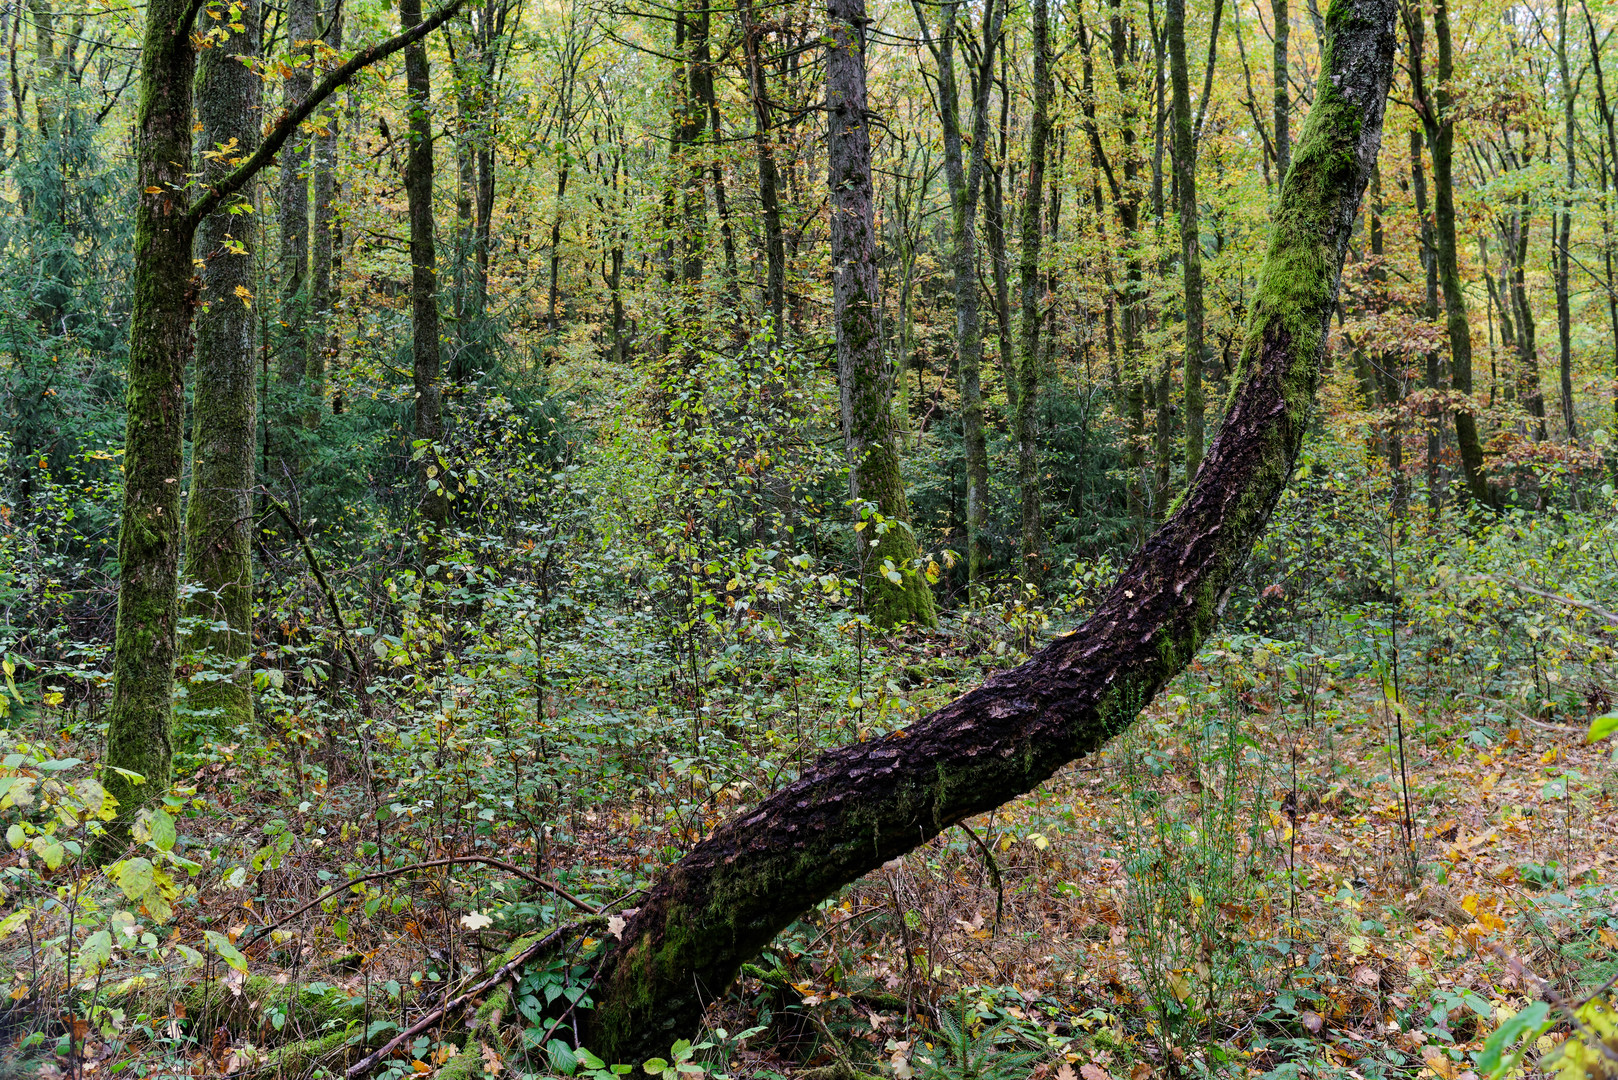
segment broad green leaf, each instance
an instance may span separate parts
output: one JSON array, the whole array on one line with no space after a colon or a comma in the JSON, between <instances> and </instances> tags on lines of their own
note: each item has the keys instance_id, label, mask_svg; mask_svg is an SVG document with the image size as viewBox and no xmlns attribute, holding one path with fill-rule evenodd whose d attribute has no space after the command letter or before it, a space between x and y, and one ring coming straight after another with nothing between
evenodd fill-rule
<instances>
[{"instance_id":1,"label":"broad green leaf","mask_svg":"<svg viewBox=\"0 0 1618 1080\"><path fill-rule=\"evenodd\" d=\"M230 941L224 934L214 931L204 931L204 937L220 956L234 969L245 974L248 970L247 959Z\"/></svg>"},{"instance_id":2,"label":"broad green leaf","mask_svg":"<svg viewBox=\"0 0 1618 1080\"><path fill-rule=\"evenodd\" d=\"M159 851L168 852L174 847L177 839L177 830L173 819L165 810L157 809L152 812L150 822L151 842Z\"/></svg>"},{"instance_id":3,"label":"broad green leaf","mask_svg":"<svg viewBox=\"0 0 1618 1080\"><path fill-rule=\"evenodd\" d=\"M655 1076L659 1076L670 1068L669 1063L664 1059L655 1057L644 1062L643 1067L647 1073Z\"/></svg>"},{"instance_id":4,"label":"broad green leaf","mask_svg":"<svg viewBox=\"0 0 1618 1080\"><path fill-rule=\"evenodd\" d=\"M154 868L150 861L142 857L134 857L109 868L109 877L113 877L123 894L132 901L139 901L151 891L154 879ZM115 877L111 871L117 870Z\"/></svg>"},{"instance_id":5,"label":"broad green leaf","mask_svg":"<svg viewBox=\"0 0 1618 1080\"><path fill-rule=\"evenodd\" d=\"M33 913L31 908L22 908L11 913L4 918L0 920L0 939L19 929L29 918Z\"/></svg>"},{"instance_id":6,"label":"broad green leaf","mask_svg":"<svg viewBox=\"0 0 1618 1080\"><path fill-rule=\"evenodd\" d=\"M87 971L97 969L111 959L112 945L112 938L109 930L103 929L90 935L84 942L80 950L80 962Z\"/></svg>"},{"instance_id":7,"label":"broad green leaf","mask_svg":"<svg viewBox=\"0 0 1618 1080\"><path fill-rule=\"evenodd\" d=\"M7 841L13 849L22 848L27 842L27 836L20 823L14 823L9 826L6 835Z\"/></svg>"},{"instance_id":8,"label":"broad green leaf","mask_svg":"<svg viewBox=\"0 0 1618 1080\"><path fill-rule=\"evenodd\" d=\"M1550 1025L1546 1019L1550 1008L1545 1002L1534 1002L1509 1018L1488 1037L1476 1059L1476 1067L1479 1074L1487 1078L1501 1074L1502 1057L1507 1048L1525 1040L1531 1042Z\"/></svg>"},{"instance_id":9,"label":"broad green leaf","mask_svg":"<svg viewBox=\"0 0 1618 1080\"><path fill-rule=\"evenodd\" d=\"M1596 718L1593 722L1587 737L1587 743L1595 743L1612 735L1618 731L1618 711Z\"/></svg>"}]
</instances>

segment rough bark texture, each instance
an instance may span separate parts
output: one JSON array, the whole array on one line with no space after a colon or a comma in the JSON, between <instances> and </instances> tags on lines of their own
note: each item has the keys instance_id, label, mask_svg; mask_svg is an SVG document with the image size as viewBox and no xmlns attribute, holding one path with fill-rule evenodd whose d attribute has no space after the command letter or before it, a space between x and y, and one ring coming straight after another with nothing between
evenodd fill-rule
<instances>
[{"instance_id":1,"label":"rough bark texture","mask_svg":"<svg viewBox=\"0 0 1618 1080\"><path fill-rule=\"evenodd\" d=\"M1166 20L1172 88L1173 159L1177 189L1184 293L1186 473L1188 480L1194 476L1204 453L1204 418L1205 406L1202 382L1202 363L1204 347L1202 267L1196 180L1197 150L1192 118L1185 36L1185 0L1166 0Z\"/></svg>"},{"instance_id":2,"label":"rough bark texture","mask_svg":"<svg viewBox=\"0 0 1618 1080\"><path fill-rule=\"evenodd\" d=\"M205 621L187 644L230 668L228 679L191 683L188 702L192 710L219 710L207 723L224 732L253 719L250 673L252 586L252 505L257 401L254 365L253 241L256 224L251 196L234 200L242 212L221 208L201 222L196 234L196 256L201 262L201 310L196 322L196 339L192 483L186 522L187 573L203 589L188 603L187 614ZM229 36L201 54L195 102L207 175L219 179L258 147L261 81L239 59L258 55L261 23L258 0L241 0L239 30L223 27Z\"/></svg>"},{"instance_id":3,"label":"rough bark texture","mask_svg":"<svg viewBox=\"0 0 1618 1080\"><path fill-rule=\"evenodd\" d=\"M1278 179L1283 181L1291 163L1290 117L1289 52L1290 13L1287 0L1272 0L1274 82L1273 101L1274 146Z\"/></svg>"},{"instance_id":4,"label":"rough bark texture","mask_svg":"<svg viewBox=\"0 0 1618 1080\"><path fill-rule=\"evenodd\" d=\"M414 439L425 444L419 451L423 486L420 508L428 538L422 558L429 559L437 544L436 535L447 525L449 505L446 488L439 478L436 445L442 435L442 394L440 379L439 313L437 303L437 264L433 210L434 167L431 122L430 74L425 44L418 42L405 48L406 85L409 102L409 144L405 180L410 230L409 234L412 275L413 382L416 394L414 414ZM400 0L401 30L409 31L421 22L421 0Z\"/></svg>"},{"instance_id":5,"label":"rough bark texture","mask_svg":"<svg viewBox=\"0 0 1618 1080\"><path fill-rule=\"evenodd\" d=\"M1021 254L1020 277L1020 387L1015 412L1015 433L1018 455L1018 477L1022 507L1022 570L1025 581L1038 582L1041 576L1044 539L1036 437L1041 370L1040 331L1043 316L1040 271L1041 243L1041 217L1045 162L1051 126L1049 113L1052 90L1050 63L1048 0L1032 0L1033 103L1029 124L1028 179L1020 226Z\"/></svg>"},{"instance_id":6,"label":"rough bark texture","mask_svg":"<svg viewBox=\"0 0 1618 1080\"><path fill-rule=\"evenodd\" d=\"M1203 468L1176 512L1135 557L1087 622L1016 669L1005 672L904 731L830 752L805 769L798 781L723 825L657 882L606 958L584 1042L610 1061L645 1060L696 1029L706 1003L723 993L739 967L811 904L959 822L1027 791L1125 728L1160 688L1186 665L1215 625L1229 589L1287 482L1307 428L1329 319L1336 305L1341 268L1362 193L1376 157L1393 61L1394 0L1332 4L1319 86L1277 208L1228 413Z\"/></svg>"},{"instance_id":7,"label":"rough bark texture","mask_svg":"<svg viewBox=\"0 0 1618 1080\"><path fill-rule=\"evenodd\" d=\"M937 620L930 587L913 565L919 550L908 525L909 514L892 427L891 400L893 381L883 349L877 319L877 274L869 120L867 108L864 32L867 21L864 0L831 0L826 67L831 206L830 237L842 427L850 466L850 493L856 504L874 502L884 521L857 534L864 545L866 604L872 623L885 629L907 621L932 626Z\"/></svg>"},{"instance_id":8,"label":"rough bark texture","mask_svg":"<svg viewBox=\"0 0 1618 1080\"><path fill-rule=\"evenodd\" d=\"M150 0L142 44L136 140L137 194L122 515L118 546L119 576L112 697L109 712L106 765L144 776L144 786L109 768L103 783L121 805L121 817L165 792L171 779L172 751L170 720L176 644L180 542L180 485L185 407L182 378L192 347L191 321L196 297L191 264L194 229L188 219L186 190L192 161L191 101L195 56L188 25L179 25L190 9L187 0Z\"/></svg>"}]
</instances>

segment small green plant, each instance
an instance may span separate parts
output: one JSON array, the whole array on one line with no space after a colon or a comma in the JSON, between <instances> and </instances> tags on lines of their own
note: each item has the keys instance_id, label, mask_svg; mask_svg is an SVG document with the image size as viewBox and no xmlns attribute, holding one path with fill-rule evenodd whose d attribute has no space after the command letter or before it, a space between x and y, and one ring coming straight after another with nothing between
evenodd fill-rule
<instances>
[{"instance_id":1,"label":"small green plant","mask_svg":"<svg viewBox=\"0 0 1618 1080\"><path fill-rule=\"evenodd\" d=\"M978 1008L964 989L957 997L954 1011L942 1010L939 1015L940 1027L933 1041L936 1045L928 1051L914 1055L913 1060L919 1068L918 1075L926 1080L1022 1080L1042 1052L1020 1049L1013 1034L1009 1030L1013 1018L1006 1016L992 1023L993 1011Z\"/></svg>"}]
</instances>

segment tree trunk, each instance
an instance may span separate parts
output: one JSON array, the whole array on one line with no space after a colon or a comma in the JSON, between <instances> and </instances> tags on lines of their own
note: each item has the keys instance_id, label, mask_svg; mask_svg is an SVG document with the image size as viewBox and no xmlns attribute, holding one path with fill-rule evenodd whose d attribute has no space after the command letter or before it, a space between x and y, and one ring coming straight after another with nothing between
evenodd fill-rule
<instances>
[{"instance_id":1,"label":"tree trunk","mask_svg":"<svg viewBox=\"0 0 1618 1080\"><path fill-rule=\"evenodd\" d=\"M454 14L462 0L453 0L415 31L367 48L327 76L301 107L277 120L254 151L221 178L206 176L199 197L187 204L192 176L192 80L196 62L190 27L197 10L189 0L154 0L147 6L141 53L135 147L137 191L122 512L118 545L119 571L112 696L108 718L106 788L122 806L117 825L97 847L97 857L115 857L134 810L166 793L172 769L171 709L178 614L180 476L183 444L183 375L191 350L191 319L196 299L191 248L200 223L245 187L272 158L317 104L361 69L416 41ZM138 784L118 769L141 775L146 782Z\"/></svg>"},{"instance_id":2,"label":"tree trunk","mask_svg":"<svg viewBox=\"0 0 1618 1080\"><path fill-rule=\"evenodd\" d=\"M311 237L310 306L312 332L308 340L309 352L305 368L306 390L310 400L305 416L306 426L317 426L322 412L327 362L338 336L333 327L335 296L333 278L339 232L336 202L336 170L338 131L337 110L333 107L325 115L315 136L311 167L311 183L314 219ZM332 50L341 50L343 41L343 4L338 0L327 13L322 39Z\"/></svg>"},{"instance_id":3,"label":"tree trunk","mask_svg":"<svg viewBox=\"0 0 1618 1080\"><path fill-rule=\"evenodd\" d=\"M1618 210L1618 147L1618 119L1615 108L1607 95L1596 28L1585 0L1581 0L1581 10L1584 15L1590 43L1591 61L1596 80L1598 113L1604 141L1598 138L1601 148L1598 158L1601 169L1601 189L1603 198L1602 223L1605 282L1610 325L1613 338L1614 362L1614 392L1612 404L1613 429L1618 431L1618 268L1615 264L1614 251L1613 216ZM1609 469L1614 480L1618 482L1618 453L1609 452Z\"/></svg>"},{"instance_id":4,"label":"tree trunk","mask_svg":"<svg viewBox=\"0 0 1618 1080\"><path fill-rule=\"evenodd\" d=\"M1539 363L1536 333L1537 329L1526 285L1526 265L1531 234L1531 208L1529 196L1525 193L1517 198L1517 207L1511 218L1510 229L1504 239L1511 270L1510 293L1512 309L1515 315L1518 352L1517 396L1534 420L1534 439L1542 441L1547 438L1546 413Z\"/></svg>"},{"instance_id":5,"label":"tree trunk","mask_svg":"<svg viewBox=\"0 0 1618 1080\"><path fill-rule=\"evenodd\" d=\"M754 139L758 165L758 188L764 227L767 266L765 292L765 301L776 340L781 340L785 300L785 248L778 191L779 179L771 137L772 123L764 71L760 56L762 30L757 24L750 0L741 0L738 5L750 100L754 112L755 132Z\"/></svg>"},{"instance_id":6,"label":"tree trunk","mask_svg":"<svg viewBox=\"0 0 1618 1080\"><path fill-rule=\"evenodd\" d=\"M951 200L953 248L951 266L956 313L956 340L962 400L961 412L966 478L966 521L969 600L975 601L992 557L987 534L988 466L981 391L983 349L976 244L977 206L983 183L988 134L988 106L993 60L1005 5L995 0L985 3L981 55L972 79L972 124L970 164L963 159L955 56L960 0L946 0L938 43L928 38L938 65L938 100L943 135L945 172ZM925 29L926 19L917 5L918 19Z\"/></svg>"},{"instance_id":7,"label":"tree trunk","mask_svg":"<svg viewBox=\"0 0 1618 1080\"><path fill-rule=\"evenodd\" d=\"M188 706L193 710L220 710L208 725L223 733L252 720L251 649L254 456L257 401L254 375L253 242L256 225L252 195L236 200L248 212L237 215L222 209L208 216L197 229L201 309L196 325L193 461L186 525L187 574L202 588L187 604L187 614L202 620L203 628L191 636L188 647L206 651L231 668L229 678L190 685ZM195 102L205 152L235 143L229 156L205 159L204 169L210 179L220 179L258 147L262 80L240 61L259 56L260 18L258 0L241 0L239 31L202 53Z\"/></svg>"},{"instance_id":8,"label":"tree trunk","mask_svg":"<svg viewBox=\"0 0 1618 1080\"><path fill-rule=\"evenodd\" d=\"M405 67L409 115L409 143L405 176L409 223L409 244L412 272L413 379L415 392L414 435L422 482L420 509L428 536L424 544L423 562L430 562L449 517L449 498L435 446L443 435L435 233L433 206L434 170L431 118L430 73L425 45L419 42L405 48ZM408 31L421 22L421 0L399 0L401 29Z\"/></svg>"},{"instance_id":9,"label":"tree trunk","mask_svg":"<svg viewBox=\"0 0 1618 1080\"><path fill-rule=\"evenodd\" d=\"M1427 186L1421 133L1413 129L1409 133L1410 166L1415 207L1420 224L1419 237L1425 284L1423 317L1429 321L1437 321L1438 269L1432 222L1428 212ZM1442 491L1439 480L1440 436L1437 426L1428 429L1425 452L1425 467L1429 510L1435 514L1440 508ZM1441 390L1441 376L1439 358L1435 349L1426 354L1426 386L1433 391Z\"/></svg>"},{"instance_id":10,"label":"tree trunk","mask_svg":"<svg viewBox=\"0 0 1618 1080\"><path fill-rule=\"evenodd\" d=\"M185 405L182 380L192 347L191 321L196 295L191 283L194 227L186 214L192 158L192 82L196 58L188 25L179 25L190 9L187 0L149 0L140 57L139 106L136 127L136 203L123 498L118 547L119 573L112 692L108 718L105 787L121 806L121 820L138 806L157 800L169 787L172 763L171 712L176 644L180 542L180 485ZM139 787L118 769L145 777Z\"/></svg>"},{"instance_id":11,"label":"tree trunk","mask_svg":"<svg viewBox=\"0 0 1618 1080\"><path fill-rule=\"evenodd\" d=\"M1038 467L1037 427L1041 369L1040 336L1043 302L1040 273L1041 243L1041 216L1045 163L1051 126L1049 113L1052 88L1050 61L1048 0L1032 0L1033 103L1030 117L1027 190L1020 224L1021 258L1019 281L1020 297L1020 388L1015 413L1015 434L1018 456L1018 476L1021 499L1021 562L1024 581L1037 583L1042 579L1044 537Z\"/></svg>"},{"instance_id":12,"label":"tree trunk","mask_svg":"<svg viewBox=\"0 0 1618 1080\"><path fill-rule=\"evenodd\" d=\"M1225 598L1287 482L1305 434L1343 260L1365 184L1376 158L1394 53L1393 0L1332 5L1317 94L1277 209L1229 411L1201 472L1175 513L1134 558L1093 614L1077 631L902 732L832 751L806 768L798 780L753 809L735 815L657 881L604 960L595 1009L586 1013L585 1044L610 1061L642 1061L695 1031L707 1003L724 993L737 969L812 904L954 825L1028 791L1125 728L1195 653L1217 623Z\"/></svg>"},{"instance_id":13,"label":"tree trunk","mask_svg":"<svg viewBox=\"0 0 1618 1080\"><path fill-rule=\"evenodd\" d=\"M1273 113L1274 149L1277 165L1278 180L1284 181L1291 159L1290 119L1289 50L1290 18L1287 0L1271 0L1273 31Z\"/></svg>"},{"instance_id":14,"label":"tree trunk","mask_svg":"<svg viewBox=\"0 0 1618 1080\"><path fill-rule=\"evenodd\" d=\"M1576 178L1575 137L1575 92L1568 59L1569 35L1569 0L1556 0L1558 35L1556 48L1562 95L1565 159L1564 188L1556 236L1555 285L1558 324L1559 368L1562 413L1567 442L1577 439L1576 411L1573 396L1572 369L1570 280L1571 274L1570 238L1572 215L1572 195Z\"/></svg>"},{"instance_id":15,"label":"tree trunk","mask_svg":"<svg viewBox=\"0 0 1618 1080\"><path fill-rule=\"evenodd\" d=\"M929 626L937 623L931 592L924 575L913 566L919 551L909 525L909 511L892 431L891 400L893 380L885 357L877 319L877 268L864 43L867 20L864 0L829 0L829 47L826 59L831 252L835 326L842 425L850 467L850 494L857 504L872 502L885 521L867 523L859 541L862 546L867 610L874 625L885 628L908 622Z\"/></svg>"},{"instance_id":16,"label":"tree trunk","mask_svg":"<svg viewBox=\"0 0 1618 1080\"><path fill-rule=\"evenodd\" d=\"M1413 9L1408 20L1411 80L1417 108L1424 126L1433 161L1436 254L1451 349L1451 385L1460 394L1470 396L1473 388L1470 326L1458 267L1453 180L1454 109L1451 84L1453 74L1452 37L1446 0L1437 0L1432 11L1438 54L1435 89L1429 94L1423 71L1424 17L1420 8ZM1493 509L1497 504L1485 476L1481 441L1470 405L1454 411L1457 445L1468 490L1478 504Z\"/></svg>"},{"instance_id":17,"label":"tree trunk","mask_svg":"<svg viewBox=\"0 0 1618 1080\"><path fill-rule=\"evenodd\" d=\"M1202 271L1196 181L1196 136L1193 129L1185 35L1185 0L1166 0L1166 19L1172 87L1174 164L1179 204L1179 222L1184 289L1186 470L1188 480L1194 476L1203 456L1205 405L1202 384L1202 362L1204 347Z\"/></svg>"},{"instance_id":18,"label":"tree trunk","mask_svg":"<svg viewBox=\"0 0 1618 1080\"><path fill-rule=\"evenodd\" d=\"M281 380L301 394L307 365L308 347L306 325L309 303L309 187L310 139L301 130L290 137L280 156L278 209L280 278L282 299L279 371ZM310 43L316 36L316 0L287 0L286 19L288 62L293 65L284 85L283 110L291 110L307 98L313 86Z\"/></svg>"}]
</instances>

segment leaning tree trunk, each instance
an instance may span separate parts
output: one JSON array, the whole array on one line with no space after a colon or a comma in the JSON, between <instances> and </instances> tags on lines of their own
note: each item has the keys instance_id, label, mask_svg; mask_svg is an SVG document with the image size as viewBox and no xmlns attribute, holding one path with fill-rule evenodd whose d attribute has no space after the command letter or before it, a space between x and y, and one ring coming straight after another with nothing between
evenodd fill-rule
<instances>
[{"instance_id":1,"label":"leaning tree trunk","mask_svg":"<svg viewBox=\"0 0 1618 1080\"><path fill-rule=\"evenodd\" d=\"M211 725L224 732L253 719L253 702L248 659L251 650L253 491L257 402L254 365L254 315L250 305L254 266L252 250L254 199L249 195L235 200L246 213L217 210L199 225L196 241L202 308L196 324L196 340L192 484L186 519L187 573L201 588L187 604L187 613L200 618L202 628L187 642L231 667L228 678L190 685L190 709L219 710ZM242 0L240 30L202 54L196 106L204 151L235 143L233 153L206 161L209 178L222 179L237 162L258 148L261 79L242 61L259 55L259 0Z\"/></svg>"},{"instance_id":2,"label":"leaning tree trunk","mask_svg":"<svg viewBox=\"0 0 1618 1080\"><path fill-rule=\"evenodd\" d=\"M872 623L885 629L907 621L931 626L937 621L929 584L913 565L919 550L909 526L909 514L892 427L891 398L893 385L878 328L874 211L864 46L865 0L831 0L829 48L826 63L831 208L830 235L842 425L850 464L850 494L857 504L872 502L885 520L874 527L874 545L865 549L867 605Z\"/></svg>"},{"instance_id":3,"label":"leaning tree trunk","mask_svg":"<svg viewBox=\"0 0 1618 1080\"><path fill-rule=\"evenodd\" d=\"M705 1004L723 994L738 968L811 905L952 826L1028 791L1125 728L1163 686L1188 663L1217 622L1226 597L1287 482L1306 430L1343 261L1363 190L1376 159L1394 53L1394 0L1331 5L1318 89L1282 191L1229 410L1201 471L1174 515L1149 539L1087 622L1037 655L905 730L830 752L808 767L796 782L725 824L659 879L606 957L584 1042L610 1061L644 1060L697 1029Z\"/></svg>"}]
</instances>

